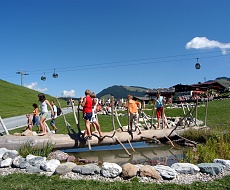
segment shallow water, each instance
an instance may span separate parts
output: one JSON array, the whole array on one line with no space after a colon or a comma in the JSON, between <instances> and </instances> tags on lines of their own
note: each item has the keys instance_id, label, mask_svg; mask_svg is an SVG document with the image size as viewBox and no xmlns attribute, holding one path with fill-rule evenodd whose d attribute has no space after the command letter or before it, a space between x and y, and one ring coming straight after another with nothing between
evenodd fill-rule
<instances>
[{"instance_id":1,"label":"shallow water","mask_svg":"<svg viewBox=\"0 0 230 190\"><path fill-rule=\"evenodd\" d=\"M160 144L141 142L131 143L136 152L133 151L128 143L124 144L124 145L128 150L131 154L131 156L128 155L123 148L119 145L102 146L92 147L91 151L87 148L80 148L61 150L71 155L73 155L78 158L83 158L91 161L102 162L110 162L120 164L128 163L137 164L144 164L155 165L160 163L166 165L170 166L174 163L179 161L184 158L183 153L183 148L177 149L174 148L170 145Z\"/></svg>"}]
</instances>

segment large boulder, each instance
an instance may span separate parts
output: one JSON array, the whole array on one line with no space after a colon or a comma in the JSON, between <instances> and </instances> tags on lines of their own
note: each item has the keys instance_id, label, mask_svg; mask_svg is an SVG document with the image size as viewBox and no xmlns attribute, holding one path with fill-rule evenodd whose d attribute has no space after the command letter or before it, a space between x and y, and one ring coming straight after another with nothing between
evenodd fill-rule
<instances>
[{"instance_id":1,"label":"large boulder","mask_svg":"<svg viewBox=\"0 0 230 190\"><path fill-rule=\"evenodd\" d=\"M140 168L140 176L143 177L150 177L154 179L161 180L161 177L159 173L152 167L148 165L146 165Z\"/></svg>"},{"instance_id":2,"label":"large boulder","mask_svg":"<svg viewBox=\"0 0 230 190\"><path fill-rule=\"evenodd\" d=\"M114 178L120 175L122 171L122 169L118 164L105 162L102 165L101 172L102 176L109 178Z\"/></svg>"},{"instance_id":3,"label":"large boulder","mask_svg":"<svg viewBox=\"0 0 230 190\"><path fill-rule=\"evenodd\" d=\"M197 165L200 169L200 172L209 174L213 176L217 175L218 173L222 172L225 167L225 166L219 163L201 163Z\"/></svg>"},{"instance_id":4,"label":"large boulder","mask_svg":"<svg viewBox=\"0 0 230 190\"><path fill-rule=\"evenodd\" d=\"M68 173L72 171L72 169L77 165L75 163L71 162L65 162L67 163L63 163L58 166L55 171L56 174L60 174L60 175Z\"/></svg>"},{"instance_id":5,"label":"large boulder","mask_svg":"<svg viewBox=\"0 0 230 190\"><path fill-rule=\"evenodd\" d=\"M178 173L193 174L194 174L200 171L199 167L193 164L189 163L175 163L173 164L172 164L171 168L175 169Z\"/></svg>"},{"instance_id":6,"label":"large boulder","mask_svg":"<svg viewBox=\"0 0 230 190\"><path fill-rule=\"evenodd\" d=\"M139 168L134 165L130 163L125 163L127 164L122 165L122 172L121 176L126 179L131 178L135 176L137 176L137 174L139 170Z\"/></svg>"},{"instance_id":7,"label":"large boulder","mask_svg":"<svg viewBox=\"0 0 230 190\"><path fill-rule=\"evenodd\" d=\"M225 166L226 168L226 169L230 170L230 160L218 159L214 159L213 163L214 162L215 163L219 163Z\"/></svg>"},{"instance_id":8,"label":"large boulder","mask_svg":"<svg viewBox=\"0 0 230 190\"><path fill-rule=\"evenodd\" d=\"M100 168L100 167L94 164L87 164L85 165L79 165L75 166L72 170L73 172L78 173L85 175L91 175L100 174L101 169Z\"/></svg>"},{"instance_id":9,"label":"large boulder","mask_svg":"<svg viewBox=\"0 0 230 190\"><path fill-rule=\"evenodd\" d=\"M170 166L161 165L160 165L153 166L154 169L159 172L163 179L167 179L169 180L174 179L177 175L177 173L175 169L168 167Z\"/></svg>"}]
</instances>

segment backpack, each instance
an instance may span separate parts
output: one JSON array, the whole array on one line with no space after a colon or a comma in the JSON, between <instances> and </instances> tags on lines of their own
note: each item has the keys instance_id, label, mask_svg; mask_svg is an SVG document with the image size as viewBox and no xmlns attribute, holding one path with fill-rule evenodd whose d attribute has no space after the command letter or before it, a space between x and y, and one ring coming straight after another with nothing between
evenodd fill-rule
<instances>
[{"instance_id":1,"label":"backpack","mask_svg":"<svg viewBox=\"0 0 230 190\"><path fill-rule=\"evenodd\" d=\"M62 112L60 108L58 106L57 108L57 116L60 116Z\"/></svg>"}]
</instances>

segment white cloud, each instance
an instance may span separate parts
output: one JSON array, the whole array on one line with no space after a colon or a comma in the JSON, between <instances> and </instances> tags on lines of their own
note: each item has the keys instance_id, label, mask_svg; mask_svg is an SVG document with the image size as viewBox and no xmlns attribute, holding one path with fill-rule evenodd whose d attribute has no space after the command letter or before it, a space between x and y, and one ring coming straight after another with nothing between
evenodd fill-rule
<instances>
[{"instance_id":1,"label":"white cloud","mask_svg":"<svg viewBox=\"0 0 230 190\"><path fill-rule=\"evenodd\" d=\"M63 90L62 95L65 97L75 97L75 90L71 90L69 91Z\"/></svg>"},{"instance_id":2,"label":"white cloud","mask_svg":"<svg viewBox=\"0 0 230 190\"><path fill-rule=\"evenodd\" d=\"M32 83L27 85L25 84L24 86L30 89L32 89L40 92L43 93L48 90L47 88L43 88L43 89L39 87L38 88L37 82L32 82Z\"/></svg>"},{"instance_id":3,"label":"white cloud","mask_svg":"<svg viewBox=\"0 0 230 190\"><path fill-rule=\"evenodd\" d=\"M186 48L189 49L193 48L196 49L207 49L220 48L222 52L223 55L227 54L230 51L227 49L230 49L230 43L222 43L214 40L210 40L205 37L196 37L191 40L191 41L186 44Z\"/></svg>"}]
</instances>

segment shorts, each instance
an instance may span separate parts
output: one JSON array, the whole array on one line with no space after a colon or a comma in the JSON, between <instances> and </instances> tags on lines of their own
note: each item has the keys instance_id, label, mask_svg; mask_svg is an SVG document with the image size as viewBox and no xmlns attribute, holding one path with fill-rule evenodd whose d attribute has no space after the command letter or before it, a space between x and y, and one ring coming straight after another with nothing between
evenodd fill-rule
<instances>
[{"instance_id":1,"label":"shorts","mask_svg":"<svg viewBox=\"0 0 230 190\"><path fill-rule=\"evenodd\" d=\"M97 115L95 115L91 117L91 121L89 122L93 123L97 121Z\"/></svg>"},{"instance_id":2,"label":"shorts","mask_svg":"<svg viewBox=\"0 0 230 190\"><path fill-rule=\"evenodd\" d=\"M51 119L50 124L51 126L55 126L55 120Z\"/></svg>"},{"instance_id":3,"label":"shorts","mask_svg":"<svg viewBox=\"0 0 230 190\"><path fill-rule=\"evenodd\" d=\"M135 127L138 123L139 115L138 113L134 113L130 114L130 121L134 123Z\"/></svg>"},{"instance_id":4,"label":"shorts","mask_svg":"<svg viewBox=\"0 0 230 190\"><path fill-rule=\"evenodd\" d=\"M85 120L87 120L91 121L92 116L92 112L88 113L84 113L83 115L83 119Z\"/></svg>"},{"instance_id":5,"label":"shorts","mask_svg":"<svg viewBox=\"0 0 230 190\"><path fill-rule=\"evenodd\" d=\"M39 116L34 116L32 122L34 126L36 123L36 126L40 126L39 121Z\"/></svg>"},{"instance_id":6,"label":"shorts","mask_svg":"<svg viewBox=\"0 0 230 190\"><path fill-rule=\"evenodd\" d=\"M41 113L40 117L47 118L48 116L48 112L44 112L46 113Z\"/></svg>"},{"instance_id":7,"label":"shorts","mask_svg":"<svg viewBox=\"0 0 230 190\"><path fill-rule=\"evenodd\" d=\"M156 114L158 119L162 117L163 113L163 107L158 108L156 110Z\"/></svg>"}]
</instances>

